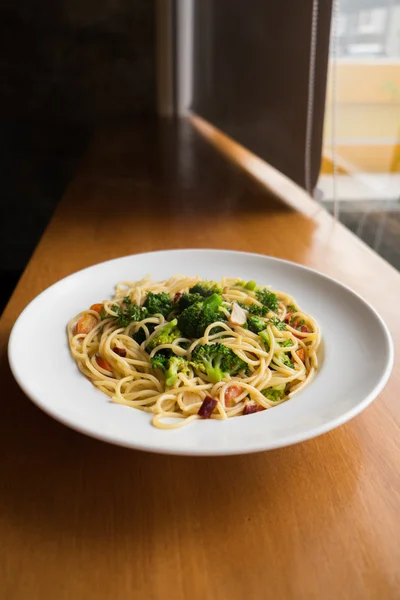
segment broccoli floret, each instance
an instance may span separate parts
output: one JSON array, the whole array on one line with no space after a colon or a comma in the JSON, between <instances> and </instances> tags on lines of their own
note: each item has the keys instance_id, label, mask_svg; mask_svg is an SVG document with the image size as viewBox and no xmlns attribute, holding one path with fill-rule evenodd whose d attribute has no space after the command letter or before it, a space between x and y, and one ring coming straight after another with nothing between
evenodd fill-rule
<instances>
[{"instance_id":1,"label":"broccoli floret","mask_svg":"<svg viewBox=\"0 0 400 600\"><path fill-rule=\"evenodd\" d=\"M204 300L203 296L197 293L183 293L181 297L179 299L177 304L179 309L179 312L181 312L190 306L196 303L196 302L200 302Z\"/></svg>"},{"instance_id":2,"label":"broccoli floret","mask_svg":"<svg viewBox=\"0 0 400 600\"><path fill-rule=\"evenodd\" d=\"M268 399L272 401L277 401L283 398L285 394L285 384L280 384L280 385L262 390L262 394Z\"/></svg>"},{"instance_id":3,"label":"broccoli floret","mask_svg":"<svg viewBox=\"0 0 400 600\"><path fill-rule=\"evenodd\" d=\"M248 327L250 331L257 334L266 329L266 322L262 319L257 316L249 316L247 320Z\"/></svg>"},{"instance_id":4,"label":"broccoli floret","mask_svg":"<svg viewBox=\"0 0 400 600\"><path fill-rule=\"evenodd\" d=\"M173 342L176 338L181 337L181 333L177 327L177 320L175 319L165 325L161 328L156 336L150 340L150 341L146 346L146 350L151 351L157 346L164 344L169 344Z\"/></svg>"},{"instance_id":5,"label":"broccoli floret","mask_svg":"<svg viewBox=\"0 0 400 600\"><path fill-rule=\"evenodd\" d=\"M184 310L178 318L178 326L184 337L193 338L197 338L202 337L206 328L215 321L221 321L226 320L225 315L218 310L222 303L222 298L219 294L214 294L200 302L197 302Z\"/></svg>"},{"instance_id":6,"label":"broccoli floret","mask_svg":"<svg viewBox=\"0 0 400 600\"><path fill-rule=\"evenodd\" d=\"M264 343L267 349L268 351L270 347L270 345L269 337L267 331L261 331L259 334L260 337Z\"/></svg>"},{"instance_id":7,"label":"broccoli floret","mask_svg":"<svg viewBox=\"0 0 400 600\"><path fill-rule=\"evenodd\" d=\"M168 367L169 357L168 353L165 351L161 350L155 354L151 359L152 368L157 369L159 369L165 372L166 371Z\"/></svg>"},{"instance_id":8,"label":"broccoli floret","mask_svg":"<svg viewBox=\"0 0 400 600\"><path fill-rule=\"evenodd\" d=\"M280 346L283 347L289 347L293 346L293 343L291 339L287 339L282 342L280 342Z\"/></svg>"},{"instance_id":9,"label":"broccoli floret","mask_svg":"<svg viewBox=\"0 0 400 600\"><path fill-rule=\"evenodd\" d=\"M256 296L259 301L260 302L271 310L276 312L278 309L278 300L276 295L272 292L271 292L266 288L261 288L256 291Z\"/></svg>"},{"instance_id":10,"label":"broccoli floret","mask_svg":"<svg viewBox=\"0 0 400 600\"><path fill-rule=\"evenodd\" d=\"M197 302L184 310L178 318L178 323L179 327L182 332L183 336L191 338L201 337L202 333L199 333L199 326L200 318L202 314L203 306L203 302Z\"/></svg>"},{"instance_id":11,"label":"broccoli floret","mask_svg":"<svg viewBox=\"0 0 400 600\"><path fill-rule=\"evenodd\" d=\"M204 297L208 297L214 294L222 294L222 288L217 282L211 281L201 281L188 290L193 294L198 294Z\"/></svg>"},{"instance_id":12,"label":"broccoli floret","mask_svg":"<svg viewBox=\"0 0 400 600\"><path fill-rule=\"evenodd\" d=\"M146 338L146 334L143 328L141 326L132 336L132 337L139 345L143 343L144 342ZM154 332L154 328L158 325L154 323L146 323L146 326L148 330L150 335Z\"/></svg>"},{"instance_id":13,"label":"broccoli floret","mask_svg":"<svg viewBox=\"0 0 400 600\"><path fill-rule=\"evenodd\" d=\"M285 366L292 368L294 368L294 364L292 360L290 359L289 355L283 352L282 352L280 353L279 353L278 357Z\"/></svg>"},{"instance_id":14,"label":"broccoli floret","mask_svg":"<svg viewBox=\"0 0 400 600\"><path fill-rule=\"evenodd\" d=\"M154 355L151 360L152 366L155 369L160 369L165 373L166 383L169 387L173 386L178 380L178 372L188 372L188 364L187 360L172 353L172 354L168 351L163 351L161 350Z\"/></svg>"},{"instance_id":15,"label":"broccoli floret","mask_svg":"<svg viewBox=\"0 0 400 600\"><path fill-rule=\"evenodd\" d=\"M173 308L173 304L171 299L168 293L164 292L156 294L148 291L144 305L148 311L151 315L157 314L161 314L166 318Z\"/></svg>"},{"instance_id":16,"label":"broccoli floret","mask_svg":"<svg viewBox=\"0 0 400 600\"><path fill-rule=\"evenodd\" d=\"M169 359L168 367L166 371L166 382L167 386L173 386L178 380L178 372L188 372L188 362L182 357L174 355Z\"/></svg>"},{"instance_id":17,"label":"broccoli floret","mask_svg":"<svg viewBox=\"0 0 400 600\"><path fill-rule=\"evenodd\" d=\"M192 363L194 367L206 373L207 377L214 383L221 381L225 377L229 375L233 376L239 373L240 371L247 372L249 366L242 360L229 348L220 343L197 346L193 352L192 357Z\"/></svg>"},{"instance_id":18,"label":"broccoli floret","mask_svg":"<svg viewBox=\"0 0 400 600\"><path fill-rule=\"evenodd\" d=\"M132 322L137 322L147 318L149 314L146 308L139 306L131 304L131 301L127 302L126 303L124 298L124 305L126 306L114 304L112 306L112 310L117 313L117 320L118 326L122 327L126 327Z\"/></svg>"}]
</instances>

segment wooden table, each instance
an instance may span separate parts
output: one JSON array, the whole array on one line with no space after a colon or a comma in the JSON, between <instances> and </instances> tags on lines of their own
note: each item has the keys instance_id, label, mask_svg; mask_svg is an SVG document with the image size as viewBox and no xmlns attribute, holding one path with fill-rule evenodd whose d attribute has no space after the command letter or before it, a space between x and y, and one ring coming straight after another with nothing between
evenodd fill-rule
<instances>
[{"instance_id":1,"label":"wooden table","mask_svg":"<svg viewBox=\"0 0 400 600\"><path fill-rule=\"evenodd\" d=\"M136 252L179 247L228 248L274 255L309 265L353 287L377 308L399 340L400 275L313 202L298 211L278 200L215 149L188 124L151 123L104 131L98 134L42 238L1 320L1 383L3 412L0 424L1 461L0 522L0 598L6 600L88 600L165 599L183 600L302 599L400 599L400 369L398 364L384 392L363 414L328 435L284 449L240 457L212 458L169 457L130 451L85 437L48 418L23 395L10 375L6 355L7 338L17 315L31 299L55 281L79 269L104 260Z\"/></svg>"}]
</instances>

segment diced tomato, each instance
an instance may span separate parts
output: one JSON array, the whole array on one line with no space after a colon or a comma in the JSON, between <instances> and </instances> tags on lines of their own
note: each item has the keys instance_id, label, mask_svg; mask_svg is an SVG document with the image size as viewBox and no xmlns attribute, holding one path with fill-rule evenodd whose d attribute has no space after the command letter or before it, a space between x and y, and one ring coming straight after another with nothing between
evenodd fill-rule
<instances>
[{"instance_id":1,"label":"diced tomato","mask_svg":"<svg viewBox=\"0 0 400 600\"><path fill-rule=\"evenodd\" d=\"M93 310L99 313L100 315L102 308L103 310L103 304L98 303L90 306L90 310Z\"/></svg>"},{"instance_id":2,"label":"diced tomato","mask_svg":"<svg viewBox=\"0 0 400 600\"><path fill-rule=\"evenodd\" d=\"M246 415L258 412L258 405L255 403L251 403L253 404L248 404L244 407L243 411L243 415Z\"/></svg>"},{"instance_id":3,"label":"diced tomato","mask_svg":"<svg viewBox=\"0 0 400 600\"><path fill-rule=\"evenodd\" d=\"M112 369L108 362L106 360L99 356L100 357L96 357L96 361L99 367L103 369L108 371L112 371Z\"/></svg>"},{"instance_id":4,"label":"diced tomato","mask_svg":"<svg viewBox=\"0 0 400 600\"><path fill-rule=\"evenodd\" d=\"M80 318L76 324L75 331L76 334L87 334L97 325L98 321L93 315L86 313Z\"/></svg>"},{"instance_id":5,"label":"diced tomato","mask_svg":"<svg viewBox=\"0 0 400 600\"><path fill-rule=\"evenodd\" d=\"M203 401L198 411L198 415L204 418L210 418L212 413L218 402L218 401L210 396L206 396L206 397Z\"/></svg>"},{"instance_id":6,"label":"diced tomato","mask_svg":"<svg viewBox=\"0 0 400 600\"><path fill-rule=\"evenodd\" d=\"M114 354L115 352L118 356L125 357L126 357L127 352L125 348L120 348L116 346L113 348Z\"/></svg>"},{"instance_id":7,"label":"diced tomato","mask_svg":"<svg viewBox=\"0 0 400 600\"><path fill-rule=\"evenodd\" d=\"M303 348L300 348L296 353L297 355L303 363L305 360L305 352Z\"/></svg>"},{"instance_id":8,"label":"diced tomato","mask_svg":"<svg viewBox=\"0 0 400 600\"><path fill-rule=\"evenodd\" d=\"M297 321L291 324L292 327L302 333L309 333L309 330L307 326L303 324L304 325L299 325L301 324ZM294 333L295 336L300 338L303 336L299 336Z\"/></svg>"},{"instance_id":9,"label":"diced tomato","mask_svg":"<svg viewBox=\"0 0 400 600\"><path fill-rule=\"evenodd\" d=\"M232 406L233 400L239 396L243 392L243 388L241 386L237 385L233 385L229 387L228 387L226 391L224 396L225 406L228 407Z\"/></svg>"}]
</instances>

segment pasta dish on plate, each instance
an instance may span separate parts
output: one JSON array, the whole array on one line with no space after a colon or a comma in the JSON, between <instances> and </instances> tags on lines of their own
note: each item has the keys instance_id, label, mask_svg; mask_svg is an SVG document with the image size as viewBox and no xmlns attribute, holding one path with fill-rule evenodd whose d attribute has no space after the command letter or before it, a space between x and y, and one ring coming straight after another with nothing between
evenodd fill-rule
<instances>
[{"instance_id":1,"label":"pasta dish on plate","mask_svg":"<svg viewBox=\"0 0 400 600\"><path fill-rule=\"evenodd\" d=\"M290 295L253 282L227 277L218 282L177 275L165 281L155 282L149 276L137 282L122 282L117 284L114 298L91 306L72 319L67 326L70 351L80 370L97 388L109 396L113 402L153 413L153 424L160 428L177 428L200 418L223 419L266 410L291 398L311 382L318 367L317 352L321 338L318 323L299 307Z\"/></svg>"}]
</instances>

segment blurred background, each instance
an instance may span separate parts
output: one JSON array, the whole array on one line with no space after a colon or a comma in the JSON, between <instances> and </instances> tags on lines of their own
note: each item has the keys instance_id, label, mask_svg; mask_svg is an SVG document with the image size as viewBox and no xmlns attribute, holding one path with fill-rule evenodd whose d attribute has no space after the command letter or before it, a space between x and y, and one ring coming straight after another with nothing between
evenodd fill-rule
<instances>
[{"instance_id":1,"label":"blurred background","mask_svg":"<svg viewBox=\"0 0 400 600\"><path fill-rule=\"evenodd\" d=\"M319 197L328 210L333 211L335 191L338 199L339 219L378 253L400 270L400 0L341 0L333 17L323 144L321 173L318 183Z\"/></svg>"},{"instance_id":2,"label":"blurred background","mask_svg":"<svg viewBox=\"0 0 400 600\"><path fill-rule=\"evenodd\" d=\"M176 117L192 110L309 190L321 206L332 212L361 239L399 270L400 258L400 0L301 0L252 0L251 8L240 0L17 0L3 0L0 8L1 70L2 76L1 113L2 176L1 261L2 292L0 310L4 307L54 210L77 169L94 132L103 125L162 116Z\"/></svg>"},{"instance_id":3,"label":"blurred background","mask_svg":"<svg viewBox=\"0 0 400 600\"><path fill-rule=\"evenodd\" d=\"M0 8L1 79L2 83L0 120L2 201L2 216L0 222L0 244L2 291L0 310L3 306L24 268L66 187L77 169L93 132L102 124L134 118L147 118L156 114L155 81L155 3L150 0L4 0Z\"/></svg>"}]
</instances>

